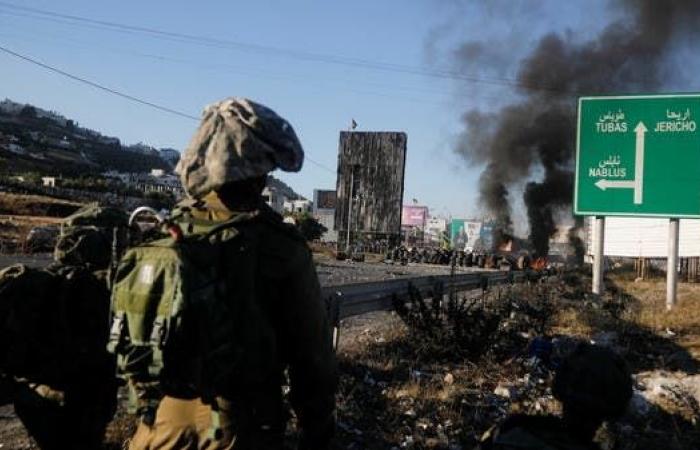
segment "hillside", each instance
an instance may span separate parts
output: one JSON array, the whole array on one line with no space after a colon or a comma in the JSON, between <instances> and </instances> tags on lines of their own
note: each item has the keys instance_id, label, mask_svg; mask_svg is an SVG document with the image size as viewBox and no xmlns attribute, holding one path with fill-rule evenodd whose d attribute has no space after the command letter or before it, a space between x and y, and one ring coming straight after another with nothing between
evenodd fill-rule
<instances>
[{"instance_id":1,"label":"hillside","mask_svg":"<svg viewBox=\"0 0 700 450\"><path fill-rule=\"evenodd\" d=\"M96 131L80 127L73 121L58 114L29 105L23 105L6 100L0 103L0 173L10 174L37 172L42 174L71 176L80 174L99 173L110 170L133 173L148 172L153 168L172 169L171 164L162 158L158 150L139 144L131 146L123 146L118 138L104 136Z\"/></svg>"},{"instance_id":2,"label":"hillside","mask_svg":"<svg viewBox=\"0 0 700 450\"><path fill-rule=\"evenodd\" d=\"M177 162L180 154L176 149L166 148L158 150L142 143L128 146L123 145L118 138L105 136L96 131L80 127L73 121L53 111L47 111L31 105L25 105L6 100L0 102L0 175L18 175L32 172L44 175L59 175L66 178L100 174L109 171L132 173L147 173L154 169L172 170ZM304 198L279 179L269 176L267 183L288 198L294 200Z\"/></svg>"},{"instance_id":3,"label":"hillside","mask_svg":"<svg viewBox=\"0 0 700 450\"><path fill-rule=\"evenodd\" d=\"M290 200L300 200L305 199L303 196L297 193L289 186L287 184L271 175L268 175L267 181L267 185L275 189L283 195Z\"/></svg>"}]
</instances>

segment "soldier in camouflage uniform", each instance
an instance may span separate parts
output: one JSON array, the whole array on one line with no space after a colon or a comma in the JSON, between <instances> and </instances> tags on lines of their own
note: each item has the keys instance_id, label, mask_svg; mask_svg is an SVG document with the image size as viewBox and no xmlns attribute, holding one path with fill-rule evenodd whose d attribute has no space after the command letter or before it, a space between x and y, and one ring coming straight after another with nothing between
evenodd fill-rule
<instances>
[{"instance_id":1,"label":"soldier in camouflage uniform","mask_svg":"<svg viewBox=\"0 0 700 450\"><path fill-rule=\"evenodd\" d=\"M598 429L605 421L615 420L623 415L632 396L632 380L628 369L623 359L607 348L581 343L562 363L556 373L552 390L555 397L563 403L563 417L512 415L499 427L494 427L484 435L478 449L483 450L538 449L545 450L597 450L601 447L592 441Z\"/></svg>"},{"instance_id":2,"label":"soldier in camouflage uniform","mask_svg":"<svg viewBox=\"0 0 700 450\"><path fill-rule=\"evenodd\" d=\"M299 448L321 450L328 447L334 428L335 393L337 381L336 365L329 326L311 253L304 240L293 227L282 222L282 218L264 203L261 195L268 173L277 168L287 171L300 171L303 159L303 150L290 124L268 108L245 99L231 98L205 108L202 122L176 169L190 198L178 208L196 218L226 222L238 215L249 216L235 226L247 235L260 237L246 268L231 266L231 279L246 271L253 280L255 305L247 305L241 309L251 313L242 319L241 342L236 343L248 357L240 375L229 380L230 389L207 399L165 375L161 377L162 398L153 418L144 417L130 443L130 449L281 449L289 413L284 406L282 389L288 372L290 389L289 399L296 415L300 436ZM137 394L142 397L148 394L146 389Z\"/></svg>"},{"instance_id":3,"label":"soldier in camouflage uniform","mask_svg":"<svg viewBox=\"0 0 700 450\"><path fill-rule=\"evenodd\" d=\"M109 316L110 295L107 282L109 266L118 243L112 237L126 234L127 214L122 211L93 204L86 206L63 221L59 241L55 250L55 262L46 269L31 269L21 265L14 265L0 271L0 340L4 345L0 352L0 391L4 390L4 402L13 402L15 411L28 432L43 450L89 450L101 447L106 427L115 412L117 386L114 357L106 351L108 332L105 323Z\"/></svg>"}]
</instances>

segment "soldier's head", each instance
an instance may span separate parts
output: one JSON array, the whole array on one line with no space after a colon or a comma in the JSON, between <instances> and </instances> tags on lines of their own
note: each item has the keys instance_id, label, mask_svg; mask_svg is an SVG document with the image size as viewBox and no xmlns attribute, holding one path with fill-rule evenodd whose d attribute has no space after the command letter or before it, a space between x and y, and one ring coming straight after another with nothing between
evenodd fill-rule
<instances>
[{"instance_id":1,"label":"soldier's head","mask_svg":"<svg viewBox=\"0 0 700 450\"><path fill-rule=\"evenodd\" d=\"M632 394L632 379L625 361L611 350L604 347L584 343L578 345L574 351L563 360L555 375L553 386L553 395L563 404L564 419L569 425L572 431L587 439L592 438L598 428L604 421L617 419L624 414Z\"/></svg>"},{"instance_id":2,"label":"soldier's head","mask_svg":"<svg viewBox=\"0 0 700 450\"><path fill-rule=\"evenodd\" d=\"M202 198L214 190L225 204L232 205L258 200L265 185L267 174L278 168L284 171L296 172L302 168L304 153L302 147L291 125L269 108L244 98L229 98L206 107L200 126L181 158L176 168L185 190L191 197Z\"/></svg>"}]
</instances>

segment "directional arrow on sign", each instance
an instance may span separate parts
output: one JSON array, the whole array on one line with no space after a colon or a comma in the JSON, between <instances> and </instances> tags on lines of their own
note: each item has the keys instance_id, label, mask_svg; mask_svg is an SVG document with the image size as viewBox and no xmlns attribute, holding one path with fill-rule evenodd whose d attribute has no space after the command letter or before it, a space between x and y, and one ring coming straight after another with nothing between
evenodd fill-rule
<instances>
[{"instance_id":1,"label":"directional arrow on sign","mask_svg":"<svg viewBox=\"0 0 700 450\"><path fill-rule=\"evenodd\" d=\"M643 184L644 156L645 146L645 135L648 130L647 129L641 120L635 128L636 137L635 158L635 171L634 204L642 204Z\"/></svg>"},{"instance_id":2,"label":"directional arrow on sign","mask_svg":"<svg viewBox=\"0 0 700 450\"><path fill-rule=\"evenodd\" d=\"M601 179L595 183L595 186L604 191L609 188L617 188L634 189L634 204L641 204L643 196L643 181L644 161L645 139L645 135L648 130L641 120L634 130L636 135L635 156L635 176L634 180L613 180Z\"/></svg>"},{"instance_id":3,"label":"directional arrow on sign","mask_svg":"<svg viewBox=\"0 0 700 450\"><path fill-rule=\"evenodd\" d=\"M635 180L616 181L604 179L601 179L594 184L599 188L604 191L609 188L635 188Z\"/></svg>"}]
</instances>

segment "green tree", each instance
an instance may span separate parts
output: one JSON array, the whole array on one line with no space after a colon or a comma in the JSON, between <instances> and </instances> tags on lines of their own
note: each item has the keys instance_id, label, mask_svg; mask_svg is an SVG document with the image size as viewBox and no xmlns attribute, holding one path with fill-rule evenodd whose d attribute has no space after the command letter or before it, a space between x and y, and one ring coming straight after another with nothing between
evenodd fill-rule
<instances>
[{"instance_id":1,"label":"green tree","mask_svg":"<svg viewBox=\"0 0 700 450\"><path fill-rule=\"evenodd\" d=\"M19 112L19 116L25 118L35 118L37 117L37 113L35 108L34 107L29 105L25 105Z\"/></svg>"},{"instance_id":2,"label":"green tree","mask_svg":"<svg viewBox=\"0 0 700 450\"><path fill-rule=\"evenodd\" d=\"M319 239L328 229L315 218L307 212L301 213L293 213L289 215L294 219L297 228L302 235L307 241L311 241Z\"/></svg>"}]
</instances>

